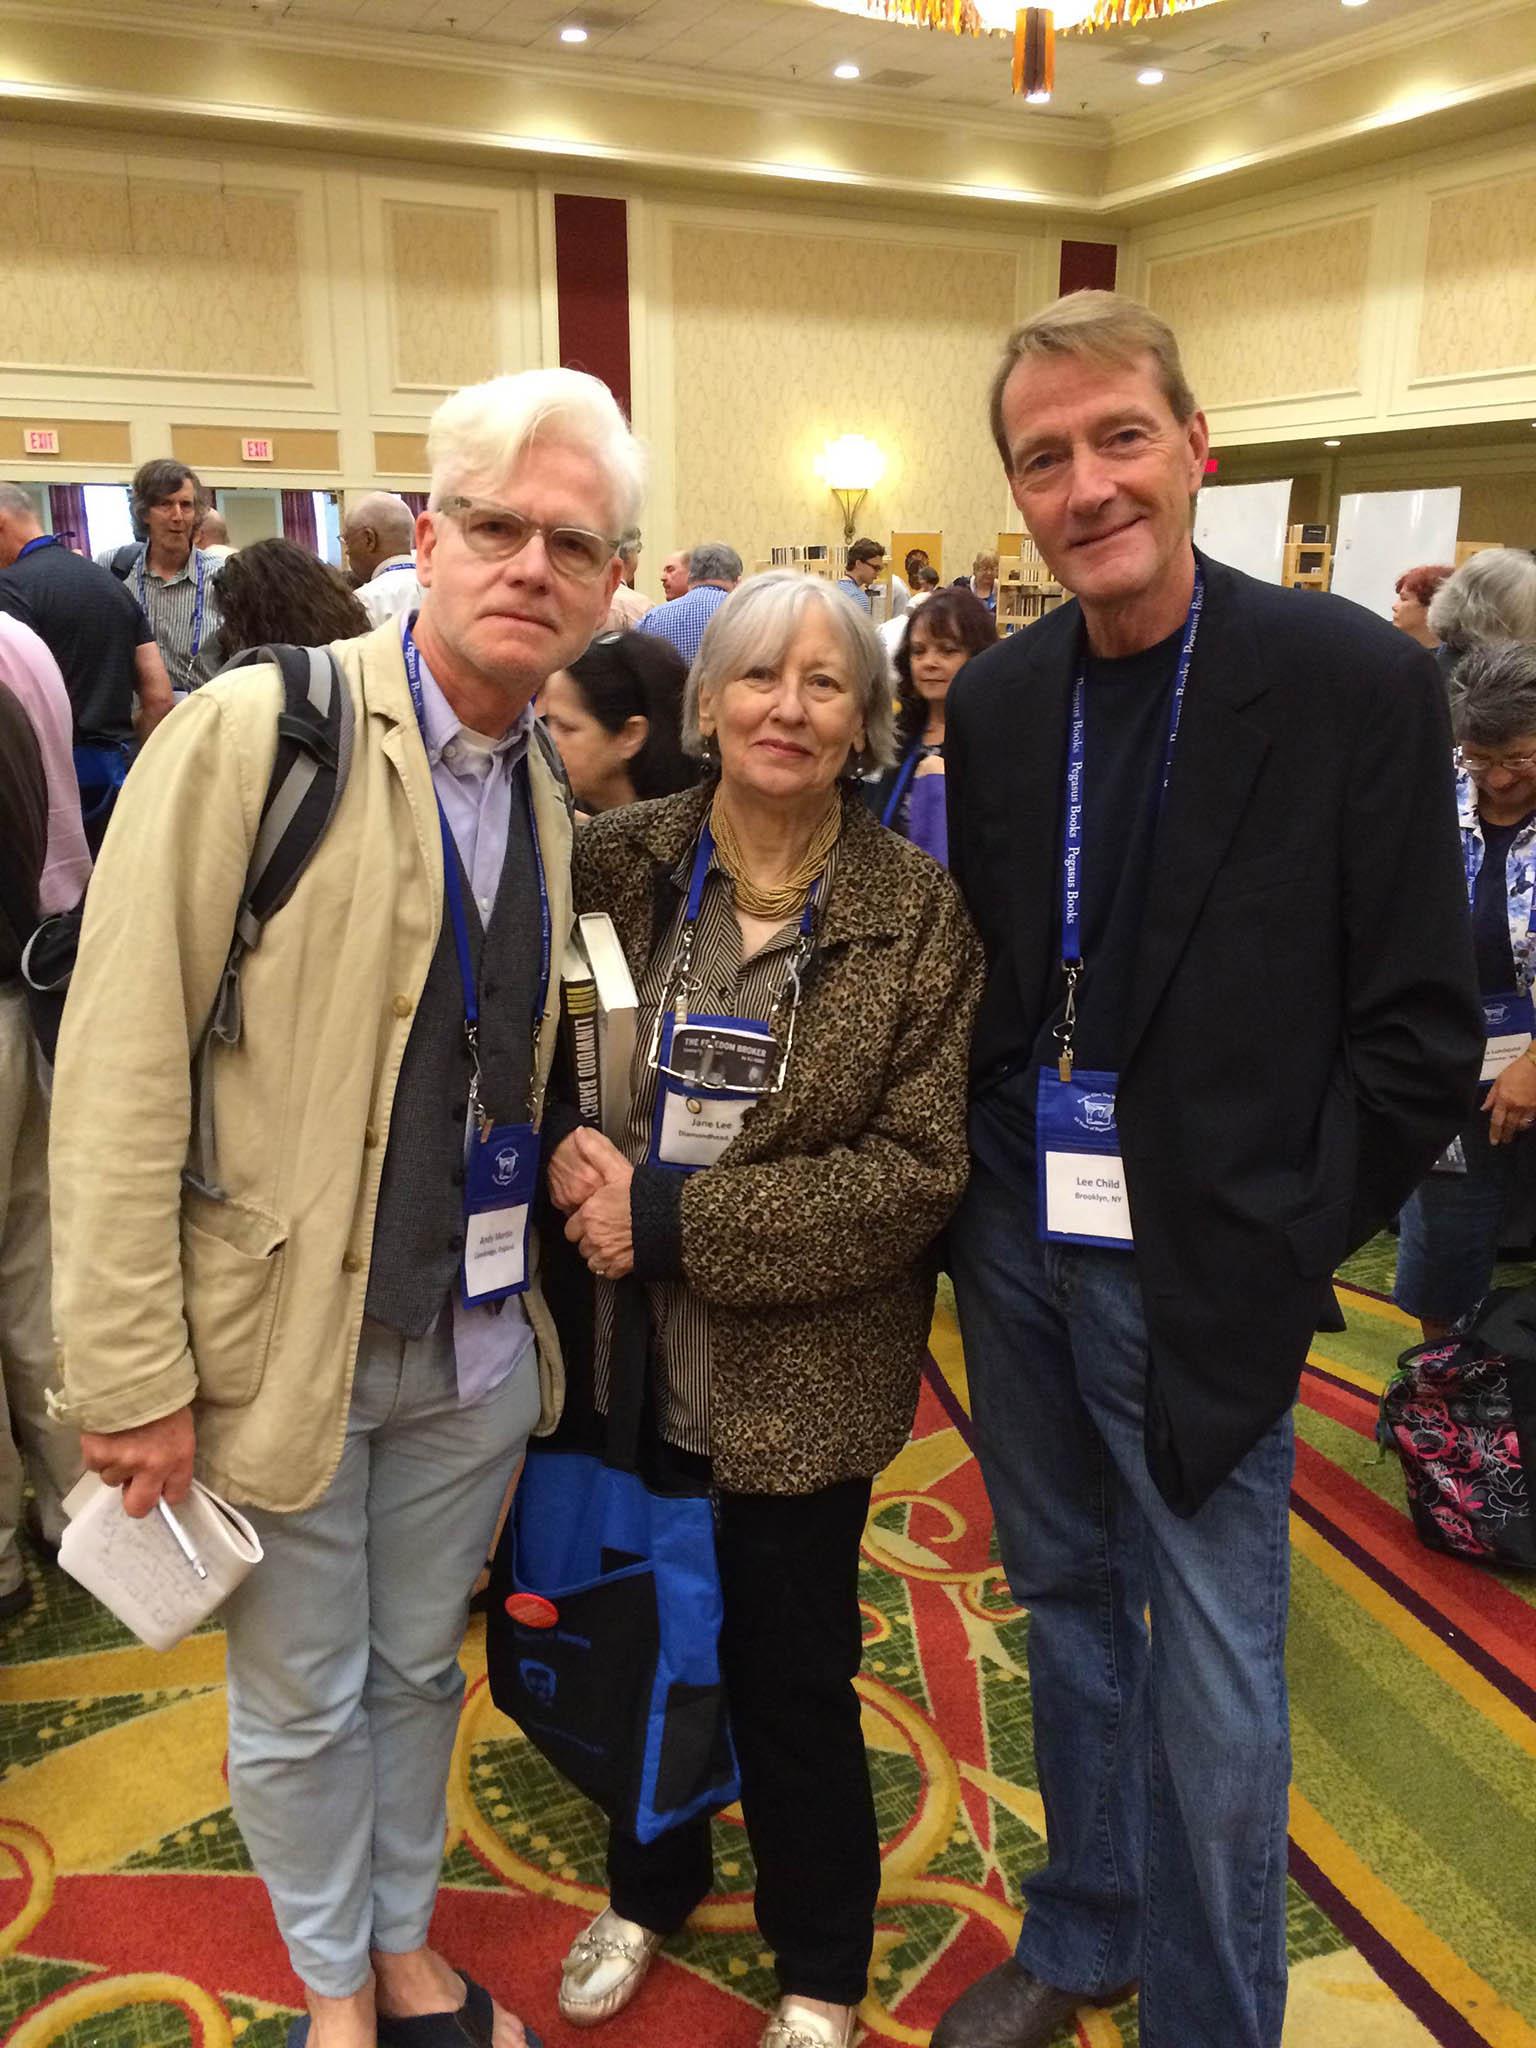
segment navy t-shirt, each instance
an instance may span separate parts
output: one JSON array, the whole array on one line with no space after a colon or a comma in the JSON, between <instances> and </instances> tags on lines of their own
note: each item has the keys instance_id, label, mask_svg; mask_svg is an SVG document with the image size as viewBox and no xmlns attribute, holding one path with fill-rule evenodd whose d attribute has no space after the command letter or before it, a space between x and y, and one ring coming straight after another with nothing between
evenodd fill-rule
<instances>
[{"instance_id":1,"label":"navy t-shirt","mask_svg":"<svg viewBox=\"0 0 1536 2048\"><path fill-rule=\"evenodd\" d=\"M1480 820L1485 852L1473 891L1472 908L1473 935L1480 994L1486 997L1512 992L1516 986L1516 972L1509 928L1507 868L1509 850L1516 836L1528 826L1533 813L1511 825L1498 825Z\"/></svg>"},{"instance_id":2,"label":"navy t-shirt","mask_svg":"<svg viewBox=\"0 0 1536 2048\"><path fill-rule=\"evenodd\" d=\"M1088 658L1084 703L1084 832L1082 862L1083 971L1078 984L1075 1068L1118 1073L1158 818L1172 694L1183 627L1150 649L1119 659ZM1033 1209L1036 1195L1035 1107L1040 1066L1057 1060L1053 1028L1064 1012L1064 982L1060 969L1061 870L1059 851L1047 877L1030 877L1029 886L1050 888L1054 896L1050 943L1053 964L1046 1015L1023 1020L1029 1057L1008 1069L972 1099L969 1140L976 1157ZM1033 962L1023 962L1021 980L1025 986L1037 985Z\"/></svg>"}]
</instances>

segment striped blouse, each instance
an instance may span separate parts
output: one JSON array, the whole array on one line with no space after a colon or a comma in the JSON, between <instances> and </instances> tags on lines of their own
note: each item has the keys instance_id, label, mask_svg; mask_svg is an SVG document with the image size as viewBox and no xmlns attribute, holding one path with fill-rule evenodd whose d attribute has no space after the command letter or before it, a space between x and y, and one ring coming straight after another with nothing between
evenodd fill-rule
<instances>
[{"instance_id":1,"label":"striped blouse","mask_svg":"<svg viewBox=\"0 0 1536 2048\"><path fill-rule=\"evenodd\" d=\"M799 935L800 916L790 919L744 964L732 885L716 854L705 879L691 970L694 1011L767 1023L786 982L788 960ZM657 1366L657 1425L663 1440L682 1450L707 1457L710 1450L710 1364L708 1306L683 1280L647 1284ZM695 850L691 848L672 876L681 893L677 909L637 986L636 1048L631 1073L631 1108L621 1151L635 1166L647 1160L659 1082L648 1056L658 1010L666 995L683 928ZM595 1281L594 1328L594 1381L598 1407L606 1413L614 1316L613 1282ZM839 847L834 843L821 883L822 904L834 883Z\"/></svg>"},{"instance_id":2,"label":"striped blouse","mask_svg":"<svg viewBox=\"0 0 1536 2048\"><path fill-rule=\"evenodd\" d=\"M194 691L220 667L217 643L223 616L213 586L220 564L194 549L182 570L168 580L149 570L143 554L126 581L146 612L174 690ZM203 586L201 612L197 603L199 575Z\"/></svg>"}]
</instances>

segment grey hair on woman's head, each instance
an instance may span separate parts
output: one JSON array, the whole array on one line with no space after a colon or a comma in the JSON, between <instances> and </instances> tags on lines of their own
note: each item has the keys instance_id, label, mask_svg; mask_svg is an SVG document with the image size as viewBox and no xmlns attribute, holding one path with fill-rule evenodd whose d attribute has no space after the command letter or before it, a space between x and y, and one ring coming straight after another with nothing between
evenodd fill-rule
<instances>
[{"instance_id":1,"label":"grey hair on woman's head","mask_svg":"<svg viewBox=\"0 0 1536 2048\"><path fill-rule=\"evenodd\" d=\"M1443 644L1456 651L1488 643L1536 639L1536 558L1521 549L1487 549L1470 558L1435 592L1428 610L1428 627Z\"/></svg>"},{"instance_id":2,"label":"grey hair on woman's head","mask_svg":"<svg viewBox=\"0 0 1536 2048\"><path fill-rule=\"evenodd\" d=\"M859 763L861 771L891 766L895 758L893 710L884 647L867 613L822 580L789 570L772 570L743 581L711 618L689 676L683 709L683 745L691 755L703 752L698 712L701 696L760 667L780 664L793 642L808 609L818 605L841 636L849 664L849 678L865 727L865 745Z\"/></svg>"},{"instance_id":3,"label":"grey hair on woman's head","mask_svg":"<svg viewBox=\"0 0 1536 2048\"><path fill-rule=\"evenodd\" d=\"M1453 733L1458 744L1483 749L1500 749L1521 738L1536 734L1536 639L1487 643L1471 649L1457 665L1452 679L1451 710Z\"/></svg>"}]
</instances>

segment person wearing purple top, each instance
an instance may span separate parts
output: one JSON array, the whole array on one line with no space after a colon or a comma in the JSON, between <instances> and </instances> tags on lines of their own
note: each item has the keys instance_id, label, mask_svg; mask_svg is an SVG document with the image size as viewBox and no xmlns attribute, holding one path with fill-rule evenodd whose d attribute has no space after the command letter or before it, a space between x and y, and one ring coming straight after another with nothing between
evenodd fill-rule
<instances>
[{"instance_id":1,"label":"person wearing purple top","mask_svg":"<svg viewBox=\"0 0 1536 2048\"><path fill-rule=\"evenodd\" d=\"M934 592L914 613L894 657L897 680L897 764L865 787L868 804L880 821L932 856L942 866L948 867L948 838L943 754L948 688L968 659L997 644L996 626L983 604L968 590L952 587Z\"/></svg>"}]
</instances>

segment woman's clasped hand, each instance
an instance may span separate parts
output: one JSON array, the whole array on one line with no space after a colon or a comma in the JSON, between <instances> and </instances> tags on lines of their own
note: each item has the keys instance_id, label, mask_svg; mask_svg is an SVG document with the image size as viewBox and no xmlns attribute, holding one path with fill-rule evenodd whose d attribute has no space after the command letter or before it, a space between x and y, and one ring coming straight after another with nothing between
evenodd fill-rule
<instances>
[{"instance_id":1,"label":"woman's clasped hand","mask_svg":"<svg viewBox=\"0 0 1536 2048\"><path fill-rule=\"evenodd\" d=\"M550 1199L568 1218L565 1235L575 1245L594 1276L614 1280L628 1276L633 1271L633 1244L630 1197L633 1166L601 1132L584 1126L570 1133L555 1150L547 1170Z\"/></svg>"}]
</instances>

